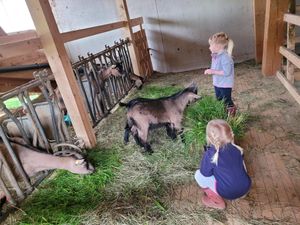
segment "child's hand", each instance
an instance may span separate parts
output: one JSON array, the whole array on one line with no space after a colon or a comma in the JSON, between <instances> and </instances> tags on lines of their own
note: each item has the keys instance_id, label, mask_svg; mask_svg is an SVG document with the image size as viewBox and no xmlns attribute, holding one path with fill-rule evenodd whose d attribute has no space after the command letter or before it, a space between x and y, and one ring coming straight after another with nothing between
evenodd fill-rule
<instances>
[{"instance_id":1,"label":"child's hand","mask_svg":"<svg viewBox=\"0 0 300 225\"><path fill-rule=\"evenodd\" d=\"M213 70L211 69L206 69L204 72L204 74L213 74Z\"/></svg>"}]
</instances>

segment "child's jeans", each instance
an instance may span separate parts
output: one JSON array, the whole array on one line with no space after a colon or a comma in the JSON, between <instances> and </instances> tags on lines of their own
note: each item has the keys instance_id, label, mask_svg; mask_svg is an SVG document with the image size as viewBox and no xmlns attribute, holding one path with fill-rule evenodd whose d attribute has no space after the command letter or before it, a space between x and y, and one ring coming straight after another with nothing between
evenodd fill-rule
<instances>
[{"instance_id":1,"label":"child's jeans","mask_svg":"<svg viewBox=\"0 0 300 225\"><path fill-rule=\"evenodd\" d=\"M206 177L205 176L201 174L200 170L198 169L195 174L195 176L194 176L196 181L201 188L208 188L212 190L213 191L218 194L216 190L216 180L214 176Z\"/></svg>"},{"instance_id":2,"label":"child's jeans","mask_svg":"<svg viewBox=\"0 0 300 225\"><path fill-rule=\"evenodd\" d=\"M227 107L231 107L235 105L234 104L231 97L232 88L223 88L214 86L216 96L217 100L219 100L220 101L224 99L224 101Z\"/></svg>"}]
</instances>

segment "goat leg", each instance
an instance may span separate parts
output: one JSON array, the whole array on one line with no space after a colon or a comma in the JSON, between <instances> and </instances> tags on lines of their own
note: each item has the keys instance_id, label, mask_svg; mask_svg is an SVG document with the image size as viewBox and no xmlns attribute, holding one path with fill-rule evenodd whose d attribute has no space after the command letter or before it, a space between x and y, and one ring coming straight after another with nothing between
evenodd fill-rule
<instances>
[{"instance_id":1,"label":"goat leg","mask_svg":"<svg viewBox=\"0 0 300 225\"><path fill-rule=\"evenodd\" d=\"M131 130L131 128L128 123L128 120L126 123L124 135L124 144L127 144L129 142L129 138Z\"/></svg>"},{"instance_id":2,"label":"goat leg","mask_svg":"<svg viewBox=\"0 0 300 225\"><path fill-rule=\"evenodd\" d=\"M150 144L146 142L144 144L144 148L146 151L147 152L150 154L154 153L153 152L153 151Z\"/></svg>"},{"instance_id":3,"label":"goat leg","mask_svg":"<svg viewBox=\"0 0 300 225\"><path fill-rule=\"evenodd\" d=\"M185 139L184 132L184 128L180 128L182 129L177 133L180 135L182 143L186 144Z\"/></svg>"},{"instance_id":4,"label":"goat leg","mask_svg":"<svg viewBox=\"0 0 300 225\"><path fill-rule=\"evenodd\" d=\"M175 130L174 126L173 126L169 123L165 125L167 126L166 127L167 135L173 140L177 138L176 130Z\"/></svg>"}]
</instances>

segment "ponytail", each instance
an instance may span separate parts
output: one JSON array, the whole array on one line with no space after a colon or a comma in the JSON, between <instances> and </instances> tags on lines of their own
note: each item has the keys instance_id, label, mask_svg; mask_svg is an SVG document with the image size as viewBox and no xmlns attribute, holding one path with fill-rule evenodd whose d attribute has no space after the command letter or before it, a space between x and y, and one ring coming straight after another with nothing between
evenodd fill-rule
<instances>
[{"instance_id":1,"label":"ponytail","mask_svg":"<svg viewBox=\"0 0 300 225\"><path fill-rule=\"evenodd\" d=\"M234 47L234 43L232 39L228 39L227 51L228 55L232 56L232 52Z\"/></svg>"},{"instance_id":2,"label":"ponytail","mask_svg":"<svg viewBox=\"0 0 300 225\"><path fill-rule=\"evenodd\" d=\"M216 164L217 165L218 164L219 152L219 148L216 148L216 153L213 155L212 160L211 162Z\"/></svg>"}]
</instances>

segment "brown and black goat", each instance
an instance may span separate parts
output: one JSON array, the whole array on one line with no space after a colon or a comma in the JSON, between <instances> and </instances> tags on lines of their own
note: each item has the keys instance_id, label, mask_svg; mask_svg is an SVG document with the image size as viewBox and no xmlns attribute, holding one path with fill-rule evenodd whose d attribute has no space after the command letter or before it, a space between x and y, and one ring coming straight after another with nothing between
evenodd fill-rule
<instances>
[{"instance_id":1,"label":"brown and black goat","mask_svg":"<svg viewBox=\"0 0 300 225\"><path fill-rule=\"evenodd\" d=\"M197 93L197 88L195 84L192 85L170 96L156 99L152 99L140 98L133 99L127 103L120 103L120 106L125 106L128 108L127 115L127 119L125 128L124 139L125 144L128 143L130 133L132 134L137 144L144 148L147 152L152 153L151 145L147 141L148 133L149 129L164 126L166 127L167 133L172 139L176 138L177 134L181 134L183 130L181 124L183 118L183 114L184 110L188 104L193 102L201 98Z\"/></svg>"}]
</instances>

